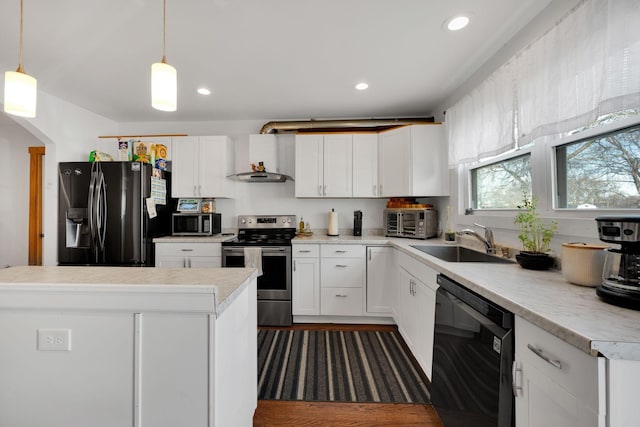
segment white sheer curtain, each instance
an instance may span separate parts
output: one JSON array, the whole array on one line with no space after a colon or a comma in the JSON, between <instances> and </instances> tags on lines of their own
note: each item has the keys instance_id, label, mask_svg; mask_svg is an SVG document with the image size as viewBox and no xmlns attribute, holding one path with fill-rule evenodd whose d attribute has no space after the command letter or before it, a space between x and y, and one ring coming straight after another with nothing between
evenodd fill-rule
<instances>
[{"instance_id":1,"label":"white sheer curtain","mask_svg":"<svg viewBox=\"0 0 640 427\"><path fill-rule=\"evenodd\" d=\"M559 134L586 126L594 122L600 116L640 106L640 2L636 0L590 0L581 3L564 19L539 39L516 55L516 81L518 105L518 140L521 145L534 141L540 137Z\"/></svg>"},{"instance_id":2,"label":"white sheer curtain","mask_svg":"<svg viewBox=\"0 0 640 427\"><path fill-rule=\"evenodd\" d=\"M640 110L640 0L585 0L580 3L550 30L518 53L463 99L447 110L446 119L449 141L449 165L456 165L503 153L516 146L534 142L537 138L559 134L592 124L598 117L627 110ZM519 137L514 138L515 129Z\"/></svg>"},{"instance_id":3,"label":"white sheer curtain","mask_svg":"<svg viewBox=\"0 0 640 427\"><path fill-rule=\"evenodd\" d=\"M514 81L515 65L513 61L509 61L460 101L447 110L445 124L447 129L449 144L449 164L453 165L477 160L482 157L486 157L500 154L514 147Z\"/></svg>"}]
</instances>

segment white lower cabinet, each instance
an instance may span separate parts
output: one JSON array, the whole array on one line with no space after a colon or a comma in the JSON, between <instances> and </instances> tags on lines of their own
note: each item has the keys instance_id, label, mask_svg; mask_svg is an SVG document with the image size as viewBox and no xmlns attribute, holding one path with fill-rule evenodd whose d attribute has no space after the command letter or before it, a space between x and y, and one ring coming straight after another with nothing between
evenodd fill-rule
<instances>
[{"instance_id":1,"label":"white lower cabinet","mask_svg":"<svg viewBox=\"0 0 640 427\"><path fill-rule=\"evenodd\" d=\"M434 270L404 254L398 254L398 274L394 315L399 330L416 359L430 380L432 375L433 345L433 337L435 317L435 296L437 288L437 272Z\"/></svg>"},{"instance_id":2,"label":"white lower cabinet","mask_svg":"<svg viewBox=\"0 0 640 427\"><path fill-rule=\"evenodd\" d=\"M591 356L587 354L521 318L516 315L515 330L516 343L515 347L514 382L516 424L517 427L540 427L561 426L606 427L606 409L605 359Z\"/></svg>"},{"instance_id":3,"label":"white lower cabinet","mask_svg":"<svg viewBox=\"0 0 640 427\"><path fill-rule=\"evenodd\" d=\"M221 244L212 242L194 243L163 243L155 243L155 266L166 268L201 268L206 267L213 268L217 268L221 267Z\"/></svg>"},{"instance_id":4,"label":"white lower cabinet","mask_svg":"<svg viewBox=\"0 0 640 427\"><path fill-rule=\"evenodd\" d=\"M366 282L366 312L369 314L391 314L395 299L396 263L394 255L395 251L392 247L371 246L367 247L366 273L367 277Z\"/></svg>"},{"instance_id":5,"label":"white lower cabinet","mask_svg":"<svg viewBox=\"0 0 640 427\"><path fill-rule=\"evenodd\" d=\"M358 316L364 313L364 292L366 284L365 247L360 245L346 245L328 244L321 246L321 311L321 315Z\"/></svg>"},{"instance_id":6,"label":"white lower cabinet","mask_svg":"<svg viewBox=\"0 0 640 427\"><path fill-rule=\"evenodd\" d=\"M294 244L292 247L293 270L292 275L292 315L320 315L320 250L318 244Z\"/></svg>"}]
</instances>

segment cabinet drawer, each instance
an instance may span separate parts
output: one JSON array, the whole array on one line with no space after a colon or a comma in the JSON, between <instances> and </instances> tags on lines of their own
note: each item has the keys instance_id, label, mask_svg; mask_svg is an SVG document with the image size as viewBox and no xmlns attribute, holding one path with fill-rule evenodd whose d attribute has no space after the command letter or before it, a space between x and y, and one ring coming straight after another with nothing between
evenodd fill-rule
<instances>
[{"instance_id":1,"label":"cabinet drawer","mask_svg":"<svg viewBox=\"0 0 640 427\"><path fill-rule=\"evenodd\" d=\"M366 270L364 258L321 258L321 287L364 287L366 279Z\"/></svg>"},{"instance_id":2,"label":"cabinet drawer","mask_svg":"<svg viewBox=\"0 0 640 427\"><path fill-rule=\"evenodd\" d=\"M212 256L221 257L221 244L217 243L156 243L156 256L184 256L188 257L195 256Z\"/></svg>"},{"instance_id":3,"label":"cabinet drawer","mask_svg":"<svg viewBox=\"0 0 640 427\"><path fill-rule=\"evenodd\" d=\"M323 288L321 291L321 315L363 315L363 288L352 288L336 287L334 288Z\"/></svg>"},{"instance_id":4,"label":"cabinet drawer","mask_svg":"<svg viewBox=\"0 0 640 427\"><path fill-rule=\"evenodd\" d=\"M320 249L318 244L294 244L292 247L292 256L295 257L315 258L319 257Z\"/></svg>"},{"instance_id":5,"label":"cabinet drawer","mask_svg":"<svg viewBox=\"0 0 640 427\"><path fill-rule=\"evenodd\" d=\"M342 245L329 244L321 246L321 257L333 257L356 258L360 257L364 258L366 249L365 246L359 245Z\"/></svg>"},{"instance_id":6,"label":"cabinet drawer","mask_svg":"<svg viewBox=\"0 0 640 427\"><path fill-rule=\"evenodd\" d=\"M516 360L521 361L523 370L535 369L552 379L556 383L587 406L598 412L599 385L598 378L598 358L591 356L538 327L517 316L515 320Z\"/></svg>"}]
</instances>

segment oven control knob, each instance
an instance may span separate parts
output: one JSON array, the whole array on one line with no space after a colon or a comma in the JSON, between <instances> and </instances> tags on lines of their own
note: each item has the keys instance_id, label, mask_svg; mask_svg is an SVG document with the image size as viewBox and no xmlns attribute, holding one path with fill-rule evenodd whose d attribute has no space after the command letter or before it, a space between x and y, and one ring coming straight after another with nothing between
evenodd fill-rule
<instances>
[{"instance_id":1,"label":"oven control knob","mask_svg":"<svg viewBox=\"0 0 640 427\"><path fill-rule=\"evenodd\" d=\"M246 223L246 219L242 218L244 219L241 219L241 223L244 224Z\"/></svg>"},{"instance_id":2,"label":"oven control knob","mask_svg":"<svg viewBox=\"0 0 640 427\"><path fill-rule=\"evenodd\" d=\"M248 223L251 224L253 222L252 219L248 219Z\"/></svg>"},{"instance_id":3,"label":"oven control knob","mask_svg":"<svg viewBox=\"0 0 640 427\"><path fill-rule=\"evenodd\" d=\"M423 226L424 224L424 222L423 221L419 221L419 226Z\"/></svg>"},{"instance_id":4,"label":"oven control knob","mask_svg":"<svg viewBox=\"0 0 640 427\"><path fill-rule=\"evenodd\" d=\"M292 221L292 219L291 218L287 218L287 223L291 223Z\"/></svg>"}]
</instances>

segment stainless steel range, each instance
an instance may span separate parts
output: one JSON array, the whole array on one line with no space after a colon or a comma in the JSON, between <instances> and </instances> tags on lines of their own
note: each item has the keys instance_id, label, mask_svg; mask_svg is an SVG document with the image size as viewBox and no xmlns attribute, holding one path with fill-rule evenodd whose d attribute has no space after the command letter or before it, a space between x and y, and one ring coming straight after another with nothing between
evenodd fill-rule
<instances>
[{"instance_id":1,"label":"stainless steel range","mask_svg":"<svg viewBox=\"0 0 640 427\"><path fill-rule=\"evenodd\" d=\"M292 274L292 255L291 240L295 237L296 227L296 215L259 216L255 215L238 217L238 238L222 243L222 267L245 267L245 248L260 248L263 274L257 278L258 320L258 326L290 326L292 322L291 292Z\"/></svg>"}]
</instances>

